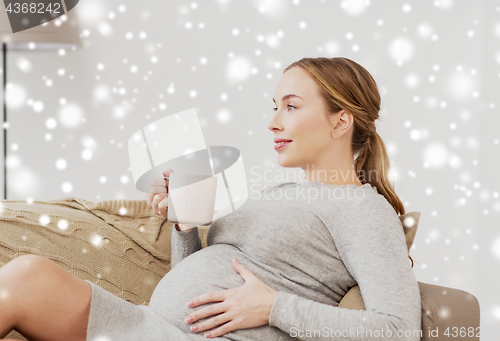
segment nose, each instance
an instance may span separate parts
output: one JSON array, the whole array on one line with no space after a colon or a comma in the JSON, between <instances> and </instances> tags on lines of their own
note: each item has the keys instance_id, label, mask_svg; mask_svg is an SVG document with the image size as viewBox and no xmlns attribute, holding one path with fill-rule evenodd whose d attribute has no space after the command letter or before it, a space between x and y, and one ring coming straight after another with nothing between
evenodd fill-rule
<instances>
[{"instance_id":1,"label":"nose","mask_svg":"<svg viewBox=\"0 0 500 341\"><path fill-rule=\"evenodd\" d=\"M276 112L272 117L272 118L268 125L268 129L272 132L273 132L276 130L280 131L282 130L282 126L279 123L277 119L277 116L278 112Z\"/></svg>"}]
</instances>

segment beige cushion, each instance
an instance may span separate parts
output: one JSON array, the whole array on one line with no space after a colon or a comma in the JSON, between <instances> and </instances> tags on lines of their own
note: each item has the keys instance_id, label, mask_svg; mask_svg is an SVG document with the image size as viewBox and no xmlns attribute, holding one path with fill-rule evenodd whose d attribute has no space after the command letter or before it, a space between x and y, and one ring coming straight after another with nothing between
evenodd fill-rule
<instances>
[{"instance_id":1,"label":"beige cushion","mask_svg":"<svg viewBox=\"0 0 500 341\"><path fill-rule=\"evenodd\" d=\"M338 305L338 307L343 308L359 310L365 310L365 307L360 290L358 285L355 285L355 286L351 288L341 300Z\"/></svg>"},{"instance_id":2,"label":"beige cushion","mask_svg":"<svg viewBox=\"0 0 500 341\"><path fill-rule=\"evenodd\" d=\"M431 341L439 339L429 335L429 330L434 331L439 331L439 336L445 340L444 333L448 328L451 332L452 328L465 329L470 333L466 335L467 340L475 340L479 341L478 332L480 324L480 308L479 303L476 297L469 293L458 289L450 288L418 282L421 299L421 311L422 317L421 324L422 336L421 341ZM358 285L352 287L339 303L338 307L343 308L359 310L365 310L364 303Z\"/></svg>"},{"instance_id":3,"label":"beige cushion","mask_svg":"<svg viewBox=\"0 0 500 341\"><path fill-rule=\"evenodd\" d=\"M406 239L407 248L409 253L414 241L418 227L421 212L409 212L399 216L401 223L402 223Z\"/></svg>"}]
</instances>

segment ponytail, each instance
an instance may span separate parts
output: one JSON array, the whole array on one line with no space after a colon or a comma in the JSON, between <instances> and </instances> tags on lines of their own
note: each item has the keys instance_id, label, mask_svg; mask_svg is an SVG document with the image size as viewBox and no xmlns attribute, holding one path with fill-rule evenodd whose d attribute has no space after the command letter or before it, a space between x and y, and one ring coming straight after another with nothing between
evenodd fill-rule
<instances>
[{"instance_id":1,"label":"ponytail","mask_svg":"<svg viewBox=\"0 0 500 341\"><path fill-rule=\"evenodd\" d=\"M374 130L365 143L364 147L358 155L354 163L357 175L363 177L359 180L363 183L369 183L377 188L378 193L383 195L386 199L393 207L396 212L400 215L404 215L406 212L403 204L396 194L393 188L393 184L390 183L388 175L390 166L389 160L386 151L385 145L382 139L375 130ZM367 174L367 178L363 175Z\"/></svg>"}]
</instances>

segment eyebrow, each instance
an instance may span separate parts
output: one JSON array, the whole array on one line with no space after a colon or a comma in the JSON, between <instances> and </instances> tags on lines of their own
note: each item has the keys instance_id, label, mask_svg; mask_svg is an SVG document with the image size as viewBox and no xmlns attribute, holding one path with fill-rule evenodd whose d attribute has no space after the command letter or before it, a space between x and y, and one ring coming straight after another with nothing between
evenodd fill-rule
<instances>
[{"instance_id":1,"label":"eyebrow","mask_svg":"<svg viewBox=\"0 0 500 341\"><path fill-rule=\"evenodd\" d=\"M293 97L297 97L302 99L301 97L294 94L290 94L283 96L282 101L284 101L289 98ZM276 103L275 99L273 97L273 102Z\"/></svg>"}]
</instances>

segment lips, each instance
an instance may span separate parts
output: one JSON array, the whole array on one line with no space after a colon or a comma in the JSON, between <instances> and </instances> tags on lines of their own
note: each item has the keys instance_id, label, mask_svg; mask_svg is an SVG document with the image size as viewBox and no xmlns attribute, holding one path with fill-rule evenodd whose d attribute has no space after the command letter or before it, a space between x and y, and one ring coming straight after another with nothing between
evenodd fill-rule
<instances>
[{"instance_id":1,"label":"lips","mask_svg":"<svg viewBox=\"0 0 500 341\"><path fill-rule=\"evenodd\" d=\"M287 142L292 141L292 140L280 138L275 138L274 141L276 143L283 142Z\"/></svg>"},{"instance_id":2,"label":"lips","mask_svg":"<svg viewBox=\"0 0 500 341\"><path fill-rule=\"evenodd\" d=\"M274 147L275 150L279 150L279 149L283 148L288 145L293 141L290 140L283 140L287 142L282 143L276 143Z\"/></svg>"}]
</instances>

